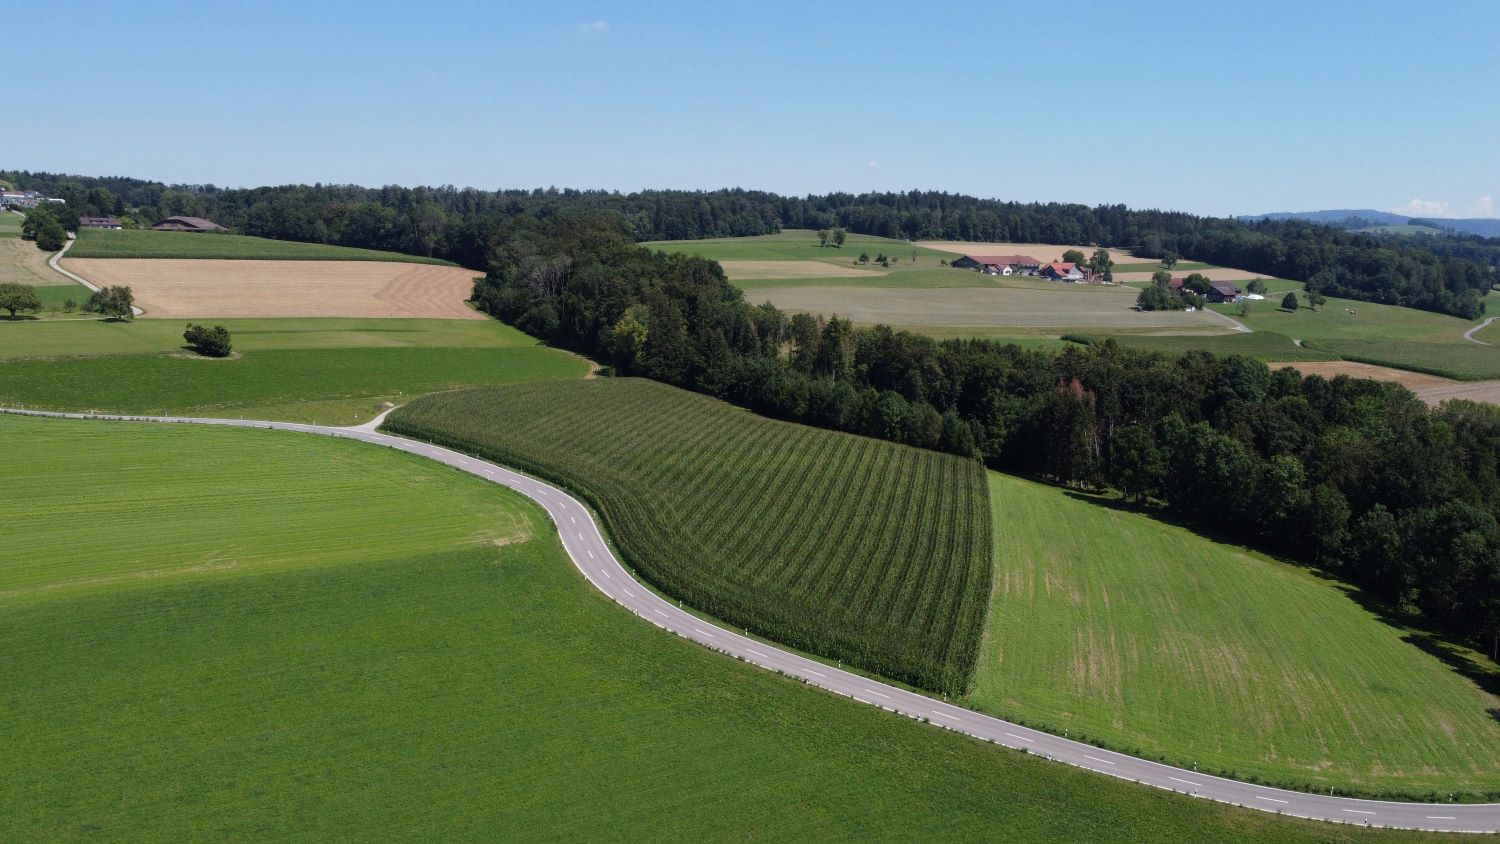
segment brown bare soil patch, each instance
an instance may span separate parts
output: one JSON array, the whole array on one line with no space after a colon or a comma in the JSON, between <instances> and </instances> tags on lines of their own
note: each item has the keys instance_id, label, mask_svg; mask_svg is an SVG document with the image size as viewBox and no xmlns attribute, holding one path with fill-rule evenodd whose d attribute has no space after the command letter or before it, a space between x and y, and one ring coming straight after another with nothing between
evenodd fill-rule
<instances>
[{"instance_id":1,"label":"brown bare soil patch","mask_svg":"<svg viewBox=\"0 0 1500 844\"><path fill-rule=\"evenodd\" d=\"M1088 256L1098 249L1092 246L1025 243L926 241L918 241L918 246L959 254L986 255L1028 255L1044 262L1060 262L1062 254L1069 249L1078 249ZM1125 249L1113 248L1108 250L1112 260L1118 263L1137 263L1160 260L1160 256L1138 256Z\"/></svg>"},{"instance_id":2,"label":"brown bare soil patch","mask_svg":"<svg viewBox=\"0 0 1500 844\"><path fill-rule=\"evenodd\" d=\"M477 272L460 268L389 262L162 259L65 259L66 267L99 285L126 285L132 288L138 305L154 318L313 317L369 317L482 319L486 317L464 305Z\"/></svg>"},{"instance_id":3,"label":"brown bare soil patch","mask_svg":"<svg viewBox=\"0 0 1500 844\"><path fill-rule=\"evenodd\" d=\"M1447 399L1462 399L1500 405L1500 380L1476 381L1461 381L1382 366L1346 361L1267 363L1273 369L1291 367L1307 375L1317 374L1329 379L1338 375L1387 381L1397 383L1410 389L1428 405L1436 405Z\"/></svg>"},{"instance_id":4,"label":"brown bare soil patch","mask_svg":"<svg viewBox=\"0 0 1500 844\"><path fill-rule=\"evenodd\" d=\"M777 280L781 279L865 277L884 275L886 273L815 260L771 260L767 261L751 260L729 260L720 262L728 278L735 280Z\"/></svg>"}]
</instances>

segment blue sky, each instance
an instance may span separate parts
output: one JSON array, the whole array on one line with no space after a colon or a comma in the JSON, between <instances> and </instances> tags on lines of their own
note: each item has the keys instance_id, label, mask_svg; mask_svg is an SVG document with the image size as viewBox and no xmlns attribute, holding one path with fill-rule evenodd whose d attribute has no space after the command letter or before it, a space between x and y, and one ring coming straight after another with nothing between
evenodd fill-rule
<instances>
[{"instance_id":1,"label":"blue sky","mask_svg":"<svg viewBox=\"0 0 1500 844\"><path fill-rule=\"evenodd\" d=\"M119 175L235 186L312 182L499 187L677 188L754 187L789 193L924 188L1027 201L1116 202L1216 214L1367 206L1435 215L1500 215L1500 97L1500 2L1337 2L973 3L728 3L267 2L131 3L10 1L2 15L9 41L37 51L37 61L11 67L0 167Z\"/></svg>"}]
</instances>

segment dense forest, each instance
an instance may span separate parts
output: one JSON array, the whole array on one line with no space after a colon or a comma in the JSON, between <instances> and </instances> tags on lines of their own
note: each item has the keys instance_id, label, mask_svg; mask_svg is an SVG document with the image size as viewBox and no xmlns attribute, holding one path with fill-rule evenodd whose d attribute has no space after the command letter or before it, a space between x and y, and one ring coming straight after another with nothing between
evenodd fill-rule
<instances>
[{"instance_id":1,"label":"dense forest","mask_svg":"<svg viewBox=\"0 0 1500 844\"><path fill-rule=\"evenodd\" d=\"M1308 283L1323 294L1407 306L1472 318L1480 315L1500 261L1500 241L1477 238L1445 243L1373 237L1297 220L1245 222L1183 213L1071 204L1006 202L939 192L878 193L791 197L747 190L610 192L548 189L484 191L449 187L417 188L322 185L227 189L211 186L175 186L120 177L96 178L25 172L0 172L1 179L67 199L69 214L115 214L146 226L170 215L202 216L249 235L397 251L443 258L476 268L487 268L493 233L508 219L523 216L545 219L567 212L608 211L621 219L630 238L639 241L766 234L785 228L841 227L853 232L898 238L1091 244L1126 247L1154 257L1165 253Z\"/></svg>"},{"instance_id":2,"label":"dense forest","mask_svg":"<svg viewBox=\"0 0 1500 844\"><path fill-rule=\"evenodd\" d=\"M991 466L1085 489L1112 488L1222 534L1330 570L1493 649L1500 645L1500 408L1458 401L1431 410L1402 386L1367 380L1307 378L1245 358L1197 353L1174 357L1104 345L1054 353L977 340L940 341L883 327L865 328L748 303L712 260L641 249L614 215L561 215L544 220L526 215L510 219L496 232L491 274L476 284L475 299L484 310L550 342L593 356L622 373L649 377L722 398L779 418L975 457Z\"/></svg>"}]
</instances>

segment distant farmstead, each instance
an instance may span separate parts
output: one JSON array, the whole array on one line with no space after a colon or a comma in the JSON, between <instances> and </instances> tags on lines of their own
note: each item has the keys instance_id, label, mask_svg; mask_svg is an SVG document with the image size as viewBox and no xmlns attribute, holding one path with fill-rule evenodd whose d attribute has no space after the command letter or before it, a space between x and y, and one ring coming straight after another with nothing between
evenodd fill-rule
<instances>
[{"instance_id":1,"label":"distant farmstead","mask_svg":"<svg viewBox=\"0 0 1500 844\"><path fill-rule=\"evenodd\" d=\"M1023 255L965 255L951 262L951 266L958 268L971 269L990 275L1034 274L1042 262L1037 259Z\"/></svg>"},{"instance_id":2,"label":"distant farmstead","mask_svg":"<svg viewBox=\"0 0 1500 844\"><path fill-rule=\"evenodd\" d=\"M152 228L158 231L212 232L220 232L227 231L227 229L211 221L202 218L186 216L175 216L164 219Z\"/></svg>"},{"instance_id":3,"label":"distant farmstead","mask_svg":"<svg viewBox=\"0 0 1500 844\"><path fill-rule=\"evenodd\" d=\"M79 218L79 226L83 228L106 229L122 229L122 224L119 218L110 216L96 217L84 216Z\"/></svg>"}]
</instances>

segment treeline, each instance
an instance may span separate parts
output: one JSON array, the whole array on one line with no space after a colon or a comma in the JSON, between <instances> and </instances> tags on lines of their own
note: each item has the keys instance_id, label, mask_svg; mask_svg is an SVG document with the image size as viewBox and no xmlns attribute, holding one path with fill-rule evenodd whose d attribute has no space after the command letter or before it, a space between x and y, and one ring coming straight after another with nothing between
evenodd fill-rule
<instances>
[{"instance_id":1,"label":"treeline","mask_svg":"<svg viewBox=\"0 0 1500 844\"><path fill-rule=\"evenodd\" d=\"M835 228L892 238L1092 244L1127 247L1145 255L1175 254L1189 259L1233 266L1258 274L1309 282L1326 294L1436 311L1474 319L1484 311L1483 297L1495 280L1495 255L1483 243L1462 248L1369 236L1297 220L1246 222L1174 212L1059 203L1016 203L931 191L790 197L747 190L610 192L548 189L486 191L452 188L368 188L340 185L305 185L240 189L165 184L124 178L93 178L13 171L0 178L67 199L70 213L125 215L146 226L172 215L204 216L247 235L387 250L443 258L476 268L484 268L492 235L509 219L522 216L545 219L564 213L608 212L619 217L630 237L636 241L755 235L791 228Z\"/></svg>"},{"instance_id":2,"label":"treeline","mask_svg":"<svg viewBox=\"0 0 1500 844\"><path fill-rule=\"evenodd\" d=\"M979 458L992 467L1036 475L1079 488L1112 487L1138 499L1159 501L1178 516L1248 543L1324 567L1496 649L1500 634L1500 408L1457 401L1431 411L1404 387L1367 380L1307 378L1245 358L1191 354L1178 358L1121 348L1113 343L1052 353L975 340L940 341L883 327L864 328L747 303L714 261L636 247L617 218L565 215L546 220L512 218L495 234L493 272L475 285L475 300L485 311L542 338L609 363L620 373L645 376L722 398L771 416Z\"/></svg>"}]
</instances>

